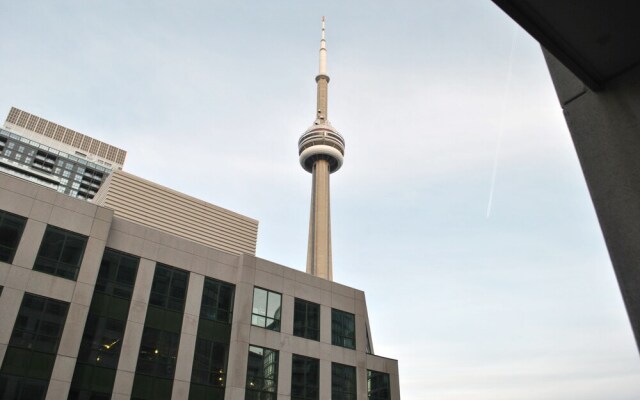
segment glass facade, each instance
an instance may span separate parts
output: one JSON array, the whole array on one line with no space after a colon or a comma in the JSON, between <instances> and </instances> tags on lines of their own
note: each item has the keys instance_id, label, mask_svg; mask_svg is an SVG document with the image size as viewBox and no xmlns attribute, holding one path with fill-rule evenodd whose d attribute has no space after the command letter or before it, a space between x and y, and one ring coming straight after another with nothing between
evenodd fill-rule
<instances>
[{"instance_id":1,"label":"glass facade","mask_svg":"<svg viewBox=\"0 0 640 400\"><path fill-rule=\"evenodd\" d=\"M227 368L235 287L230 284L209 278L205 278L193 365L189 400L196 400L204 399L213 400L224 400L227 372Z\"/></svg>"},{"instance_id":2,"label":"glass facade","mask_svg":"<svg viewBox=\"0 0 640 400\"><path fill-rule=\"evenodd\" d=\"M252 314L252 325L276 331L280 331L281 305L281 301L282 297L280 293L274 292L261 288L255 287L254 292Z\"/></svg>"},{"instance_id":3,"label":"glass facade","mask_svg":"<svg viewBox=\"0 0 640 400\"><path fill-rule=\"evenodd\" d=\"M355 318L354 314L335 309L332 309L332 344L335 345L351 349L355 349Z\"/></svg>"},{"instance_id":4,"label":"glass facade","mask_svg":"<svg viewBox=\"0 0 640 400\"><path fill-rule=\"evenodd\" d=\"M367 382L368 398L371 400L390 400L390 385L389 374L370 370L367 370Z\"/></svg>"},{"instance_id":5,"label":"glass facade","mask_svg":"<svg viewBox=\"0 0 640 400\"><path fill-rule=\"evenodd\" d=\"M355 367L336 363L332 363L332 400L357 400L356 370Z\"/></svg>"},{"instance_id":6,"label":"glass facade","mask_svg":"<svg viewBox=\"0 0 640 400\"><path fill-rule=\"evenodd\" d=\"M249 350L245 396L245 400L277 400L278 360L279 352L275 350L250 345Z\"/></svg>"},{"instance_id":7,"label":"glass facade","mask_svg":"<svg viewBox=\"0 0 640 400\"><path fill-rule=\"evenodd\" d=\"M294 302L294 328L293 335L313 340L319 341L320 337L320 308L319 304L314 303L299 299L296 298Z\"/></svg>"},{"instance_id":8,"label":"glass facade","mask_svg":"<svg viewBox=\"0 0 640 400\"><path fill-rule=\"evenodd\" d=\"M4 399L29 400L37 400L45 397L68 310L68 303L27 293L25 292L0 371L0 398Z\"/></svg>"},{"instance_id":9,"label":"glass facade","mask_svg":"<svg viewBox=\"0 0 640 400\"><path fill-rule=\"evenodd\" d=\"M0 210L0 261L8 263L12 262L27 220L28 219L17 215Z\"/></svg>"},{"instance_id":10,"label":"glass facade","mask_svg":"<svg viewBox=\"0 0 640 400\"><path fill-rule=\"evenodd\" d=\"M188 272L162 264L157 264L155 270L137 363L132 392L132 399L162 400L171 398L172 389L176 363L189 275Z\"/></svg>"},{"instance_id":11,"label":"glass facade","mask_svg":"<svg viewBox=\"0 0 640 400\"><path fill-rule=\"evenodd\" d=\"M319 360L314 358L293 354L292 357L292 369L291 392L291 400L319 400Z\"/></svg>"},{"instance_id":12,"label":"glass facade","mask_svg":"<svg viewBox=\"0 0 640 400\"><path fill-rule=\"evenodd\" d=\"M110 398L112 392L129 310L131 299L139 262L139 258L107 248L104 253L84 330L75 368L69 396L69 400L76 400Z\"/></svg>"},{"instance_id":13,"label":"glass facade","mask_svg":"<svg viewBox=\"0 0 640 400\"><path fill-rule=\"evenodd\" d=\"M67 279L76 280L78 271L80 267L87 241L87 237L82 235L49 225L48 225L45 232L33 269L42 272L62 277Z\"/></svg>"}]
</instances>

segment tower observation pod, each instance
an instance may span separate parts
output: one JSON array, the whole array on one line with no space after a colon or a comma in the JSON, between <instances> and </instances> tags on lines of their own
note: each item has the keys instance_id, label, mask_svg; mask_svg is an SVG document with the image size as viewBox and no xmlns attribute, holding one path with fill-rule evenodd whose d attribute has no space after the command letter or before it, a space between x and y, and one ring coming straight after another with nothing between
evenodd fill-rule
<instances>
[{"instance_id":1,"label":"tower observation pod","mask_svg":"<svg viewBox=\"0 0 640 400\"><path fill-rule=\"evenodd\" d=\"M306 130L299 140L298 145L300 164L304 169L312 174L312 188L308 248L306 272L310 274L329 280L333 280L332 267L330 210L330 174L338 170L342 166L344 158L345 142L343 138L331 124L328 119L328 87L329 79L326 68L326 59L327 53L325 35L325 20L323 16L322 21L322 34L319 55L319 72L315 79L317 84L317 105L316 118L312 126Z\"/></svg>"}]
</instances>

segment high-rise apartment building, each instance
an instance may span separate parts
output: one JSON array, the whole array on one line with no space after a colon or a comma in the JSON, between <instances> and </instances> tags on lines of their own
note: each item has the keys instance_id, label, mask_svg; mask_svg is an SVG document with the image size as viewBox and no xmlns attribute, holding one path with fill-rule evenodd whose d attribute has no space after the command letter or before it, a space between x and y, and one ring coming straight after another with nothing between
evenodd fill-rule
<instances>
[{"instance_id":1,"label":"high-rise apartment building","mask_svg":"<svg viewBox=\"0 0 640 400\"><path fill-rule=\"evenodd\" d=\"M0 172L10 174L50 188L73 197L89 200L93 198L103 182L112 171L122 169L126 156L125 151L29 113L12 107L3 127L0 131Z\"/></svg>"}]
</instances>

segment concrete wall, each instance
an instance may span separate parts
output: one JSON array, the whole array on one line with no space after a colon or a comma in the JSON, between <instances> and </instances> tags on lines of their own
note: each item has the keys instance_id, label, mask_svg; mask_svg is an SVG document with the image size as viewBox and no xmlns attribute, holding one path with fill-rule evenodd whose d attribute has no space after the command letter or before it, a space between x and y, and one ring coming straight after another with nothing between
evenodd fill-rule
<instances>
[{"instance_id":1,"label":"concrete wall","mask_svg":"<svg viewBox=\"0 0 640 400\"><path fill-rule=\"evenodd\" d=\"M366 353L367 309L363 292L249 255L230 254L114 215L112 210L66 196L49 189L0 173L0 209L29 218L12 265L0 261L0 285L5 286L0 299L0 314L4 318L0 328L0 364L3 359L24 292L28 292L68 302L70 306L46 399L66 399L68 393L102 255L106 247L141 257L114 385L113 400L130 399L152 282L157 262L189 271L190 275L173 388L173 399L188 399L204 278L209 277L228 282L236 286L227 378L226 399L243 399L247 368L248 348L250 344L279 350L278 399L289 399L291 384L291 354L298 354L320 359L320 399L331 398L331 362L355 366L357 370L358 400L367 399L366 369L389 373L392 387L392 400L400 399L397 361ZM47 223L90 237L76 282L32 270ZM282 294L281 333L250 325L254 285ZM319 342L293 336L293 311L295 297L321 304L321 335ZM356 350L331 345L331 307L356 314Z\"/></svg>"},{"instance_id":2,"label":"concrete wall","mask_svg":"<svg viewBox=\"0 0 640 400\"><path fill-rule=\"evenodd\" d=\"M574 143L599 221L623 297L637 344L640 350L640 66L635 67L607 83L606 88L598 92L591 91L566 68L545 50L545 57Z\"/></svg>"}]
</instances>

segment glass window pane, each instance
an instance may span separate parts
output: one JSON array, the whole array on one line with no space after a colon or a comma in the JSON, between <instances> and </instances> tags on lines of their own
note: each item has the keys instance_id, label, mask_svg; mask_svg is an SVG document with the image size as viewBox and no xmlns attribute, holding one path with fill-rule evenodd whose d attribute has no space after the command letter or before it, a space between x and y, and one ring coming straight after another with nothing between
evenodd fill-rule
<instances>
[{"instance_id":1,"label":"glass window pane","mask_svg":"<svg viewBox=\"0 0 640 400\"><path fill-rule=\"evenodd\" d=\"M70 279L75 280L81 263L87 240L85 236L58 228L53 226L47 226L34 266L35 270Z\"/></svg>"},{"instance_id":2,"label":"glass window pane","mask_svg":"<svg viewBox=\"0 0 640 400\"><path fill-rule=\"evenodd\" d=\"M264 316L266 315L267 305L267 291L263 289L258 288L254 288L253 313Z\"/></svg>"},{"instance_id":3,"label":"glass window pane","mask_svg":"<svg viewBox=\"0 0 640 400\"><path fill-rule=\"evenodd\" d=\"M281 302L281 295L277 293L273 292L269 292L268 297L267 317L271 318L275 318L279 319L280 314Z\"/></svg>"},{"instance_id":4,"label":"glass window pane","mask_svg":"<svg viewBox=\"0 0 640 400\"><path fill-rule=\"evenodd\" d=\"M0 211L0 261L11 263L13 259L26 223L27 219L4 211Z\"/></svg>"},{"instance_id":5,"label":"glass window pane","mask_svg":"<svg viewBox=\"0 0 640 400\"><path fill-rule=\"evenodd\" d=\"M280 330L281 294L256 287L254 289L252 324L258 326L268 329L279 331Z\"/></svg>"},{"instance_id":6,"label":"glass window pane","mask_svg":"<svg viewBox=\"0 0 640 400\"><path fill-rule=\"evenodd\" d=\"M259 398L261 399L275 397L277 390L278 351L270 349L253 346L249 346L249 350L246 385L246 395L245 399Z\"/></svg>"},{"instance_id":7,"label":"glass window pane","mask_svg":"<svg viewBox=\"0 0 640 400\"><path fill-rule=\"evenodd\" d=\"M367 372L367 381L368 395L369 399L374 400L390 400L390 385L389 374L385 373L369 370Z\"/></svg>"},{"instance_id":8,"label":"glass window pane","mask_svg":"<svg viewBox=\"0 0 640 400\"><path fill-rule=\"evenodd\" d=\"M352 349L355 349L355 318L354 314L335 309L332 309L332 344L335 345Z\"/></svg>"},{"instance_id":9,"label":"glass window pane","mask_svg":"<svg viewBox=\"0 0 640 400\"><path fill-rule=\"evenodd\" d=\"M336 363L332 363L332 400L356 400L357 393L356 390L356 374L355 367L340 364Z\"/></svg>"},{"instance_id":10,"label":"glass window pane","mask_svg":"<svg viewBox=\"0 0 640 400\"><path fill-rule=\"evenodd\" d=\"M292 398L303 400L318 400L319 374L319 360L312 358L294 354L292 357L292 383L291 390Z\"/></svg>"}]
</instances>

